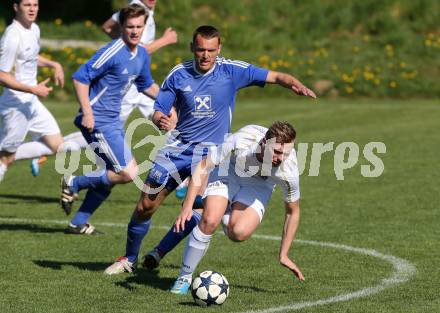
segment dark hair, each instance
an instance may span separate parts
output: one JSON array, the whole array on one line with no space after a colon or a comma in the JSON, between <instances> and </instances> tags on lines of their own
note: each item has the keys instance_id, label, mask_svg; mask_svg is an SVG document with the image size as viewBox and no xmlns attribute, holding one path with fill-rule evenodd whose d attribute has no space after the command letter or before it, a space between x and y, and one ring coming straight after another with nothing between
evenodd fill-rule
<instances>
[{"instance_id":1,"label":"dark hair","mask_svg":"<svg viewBox=\"0 0 440 313\"><path fill-rule=\"evenodd\" d=\"M295 140L296 136L296 132L293 126L287 122L277 121L271 125L266 133L265 137L266 141L267 139L276 138L276 142L279 143L283 144L287 143L291 143Z\"/></svg>"},{"instance_id":2,"label":"dark hair","mask_svg":"<svg viewBox=\"0 0 440 313\"><path fill-rule=\"evenodd\" d=\"M198 35L199 35L206 39L218 38L218 42L220 45L221 41L220 34L219 30L214 27L214 26L207 25L204 25L200 26L194 31L193 36L193 40L192 42L194 43L197 36Z\"/></svg>"},{"instance_id":3,"label":"dark hair","mask_svg":"<svg viewBox=\"0 0 440 313\"><path fill-rule=\"evenodd\" d=\"M12 0L13 4L15 4L19 5L22 1L23 0L13 0L13 2Z\"/></svg>"},{"instance_id":4,"label":"dark hair","mask_svg":"<svg viewBox=\"0 0 440 313\"><path fill-rule=\"evenodd\" d=\"M145 17L144 23L145 23L148 16L148 13L143 6L137 4L133 4L120 10L119 15L119 24L122 26L128 18L135 18L144 15Z\"/></svg>"}]
</instances>

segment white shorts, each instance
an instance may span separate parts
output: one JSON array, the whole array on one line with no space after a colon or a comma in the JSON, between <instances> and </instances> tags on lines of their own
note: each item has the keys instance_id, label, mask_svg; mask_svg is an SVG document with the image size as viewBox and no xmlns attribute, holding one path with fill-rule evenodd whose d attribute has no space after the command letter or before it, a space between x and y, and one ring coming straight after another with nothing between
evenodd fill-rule
<instances>
[{"instance_id":1,"label":"white shorts","mask_svg":"<svg viewBox=\"0 0 440 313\"><path fill-rule=\"evenodd\" d=\"M131 113L135 108L139 108L142 114L146 118L150 118L154 112L153 108L155 100L147 96L142 93L138 92L136 86L132 85L129 90L123 98L122 100L121 107L120 118L123 123L125 123Z\"/></svg>"},{"instance_id":2,"label":"white shorts","mask_svg":"<svg viewBox=\"0 0 440 313\"><path fill-rule=\"evenodd\" d=\"M43 136L50 135L59 134L60 130L58 125L52 114L48 110L38 99L37 97L33 97L32 102L23 103L19 103L15 106L10 105L9 107L0 109L0 151L6 151L12 153L16 152L17 148L23 143L28 133L30 133L34 140L36 140Z\"/></svg>"},{"instance_id":3,"label":"white shorts","mask_svg":"<svg viewBox=\"0 0 440 313\"><path fill-rule=\"evenodd\" d=\"M231 164L228 172L228 176L218 176L218 166L210 173L207 186L205 190L204 197L210 196L212 195L221 196L227 199L231 205L236 202L239 202L255 210L259 216L261 221L265 212L265 208L271 197L275 186L267 182L263 179L259 177L240 177L235 172L234 166Z\"/></svg>"}]
</instances>

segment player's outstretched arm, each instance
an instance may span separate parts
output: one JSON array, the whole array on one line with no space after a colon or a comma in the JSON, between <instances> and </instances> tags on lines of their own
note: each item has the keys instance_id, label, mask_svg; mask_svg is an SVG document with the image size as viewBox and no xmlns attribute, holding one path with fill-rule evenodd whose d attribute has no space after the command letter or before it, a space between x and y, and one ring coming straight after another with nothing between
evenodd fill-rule
<instances>
[{"instance_id":1,"label":"player's outstretched arm","mask_svg":"<svg viewBox=\"0 0 440 313\"><path fill-rule=\"evenodd\" d=\"M28 93L31 93L39 97L43 97L43 98L47 97L52 90L52 87L46 86L50 79L49 78L41 82L35 86L31 86L24 84L20 82L11 74L7 72L0 71L0 84L7 88Z\"/></svg>"},{"instance_id":2,"label":"player's outstretched arm","mask_svg":"<svg viewBox=\"0 0 440 313\"><path fill-rule=\"evenodd\" d=\"M86 84L80 82L74 79L73 81L74 87L78 101L80 105L83 115L81 124L90 132L92 132L94 125L94 118L92 109L90 103L89 96L89 92L90 86Z\"/></svg>"},{"instance_id":3,"label":"player's outstretched arm","mask_svg":"<svg viewBox=\"0 0 440 313\"><path fill-rule=\"evenodd\" d=\"M60 86L62 89L64 86L64 73L63 68L60 63L53 61L39 55L38 58L38 66L41 67L49 67L54 69L54 81L56 86Z\"/></svg>"},{"instance_id":4,"label":"player's outstretched arm","mask_svg":"<svg viewBox=\"0 0 440 313\"><path fill-rule=\"evenodd\" d=\"M193 205L197 195L201 192L202 187L206 186L209 174L209 172L213 169L215 165L212 161L209 155L203 159L197 166L191 178L186 196L182 206L181 212L176 219L175 226L175 232L180 232L178 231L184 230L185 223L191 219L192 215L192 211Z\"/></svg>"},{"instance_id":5,"label":"player's outstretched arm","mask_svg":"<svg viewBox=\"0 0 440 313\"><path fill-rule=\"evenodd\" d=\"M156 40L148 44L144 45L150 55L157 51L158 50L168 45L174 44L178 42L178 37L177 32L170 27L168 27L164 32L162 36Z\"/></svg>"},{"instance_id":6,"label":"player's outstretched arm","mask_svg":"<svg viewBox=\"0 0 440 313\"><path fill-rule=\"evenodd\" d=\"M293 76L289 74L280 72L273 71L269 71L266 81L268 83L277 84L289 89L293 90L296 94L304 96L312 97L313 98L317 98L314 92L310 89L305 86L297 79Z\"/></svg>"},{"instance_id":7,"label":"player's outstretched arm","mask_svg":"<svg viewBox=\"0 0 440 313\"><path fill-rule=\"evenodd\" d=\"M286 267L293 272L300 281L304 281L305 279L298 266L289 258L288 253L295 237L298 226L299 225L300 213L299 201L298 200L294 202L285 202L285 209L286 211L283 231L281 244L279 256L280 264Z\"/></svg>"},{"instance_id":8,"label":"player's outstretched arm","mask_svg":"<svg viewBox=\"0 0 440 313\"><path fill-rule=\"evenodd\" d=\"M119 23L112 19L114 18L110 17L107 21L105 21L101 27L102 31L108 35L111 39L115 39L120 37L121 33L121 29Z\"/></svg>"}]
</instances>

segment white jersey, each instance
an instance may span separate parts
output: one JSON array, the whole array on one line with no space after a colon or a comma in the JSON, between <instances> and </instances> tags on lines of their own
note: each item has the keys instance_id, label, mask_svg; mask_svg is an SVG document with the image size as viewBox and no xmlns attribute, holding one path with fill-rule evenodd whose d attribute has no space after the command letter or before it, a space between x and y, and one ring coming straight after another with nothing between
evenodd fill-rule
<instances>
[{"instance_id":1,"label":"white jersey","mask_svg":"<svg viewBox=\"0 0 440 313\"><path fill-rule=\"evenodd\" d=\"M261 182L274 187L277 185L281 187L286 202L293 202L299 199L300 195L299 188L299 173L297 165L297 159L295 150L293 149L289 156L283 161L279 167L266 166L256 158L260 142L264 137L268 129L257 125L250 125L244 127L226 139L224 143L212 151L210 155L212 160L219 168L217 175L222 176L222 169L224 175L227 175L227 171L234 168L237 175L241 177L249 177L260 178Z\"/></svg>"},{"instance_id":2,"label":"white jersey","mask_svg":"<svg viewBox=\"0 0 440 313\"><path fill-rule=\"evenodd\" d=\"M136 4L140 5L145 8L145 9L148 13L148 17L146 23L140 42L143 44L149 44L155 40L155 33L156 27L155 29L154 15L154 11L149 9L142 1L138 0L131 0L128 5ZM119 11L112 15L112 18L114 21L119 23Z\"/></svg>"},{"instance_id":3,"label":"white jersey","mask_svg":"<svg viewBox=\"0 0 440 313\"><path fill-rule=\"evenodd\" d=\"M24 28L18 21L14 20L7 28L2 37L0 43L0 71L11 73L15 76L16 80L24 84L32 86L37 85L37 75L38 59L40 48L40 31L38 26L34 22L29 29ZM0 107L17 106L17 101L22 103L31 101L35 96L31 94L5 88L0 99Z\"/></svg>"}]
</instances>

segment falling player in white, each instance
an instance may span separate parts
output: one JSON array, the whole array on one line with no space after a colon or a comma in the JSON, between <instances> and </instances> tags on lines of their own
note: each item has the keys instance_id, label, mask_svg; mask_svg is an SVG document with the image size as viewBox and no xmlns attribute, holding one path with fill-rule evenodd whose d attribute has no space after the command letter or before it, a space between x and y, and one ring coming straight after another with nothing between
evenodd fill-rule
<instances>
[{"instance_id":1,"label":"falling player in white","mask_svg":"<svg viewBox=\"0 0 440 313\"><path fill-rule=\"evenodd\" d=\"M156 0L132 0L129 4L138 4L142 6L147 10L148 14L146 25L141 38L141 42L147 50L150 55L165 46L176 43L178 39L177 34L172 28L168 27L159 39L155 40L155 34L154 9L156 4ZM133 84L124 97L122 103L120 117L124 124L133 110L137 107L141 112L145 118L151 118L153 111L154 100L143 94L138 92L135 86ZM102 26L103 31L109 35L113 39L120 37L120 26L118 21L119 17L119 11L112 15Z\"/></svg>"},{"instance_id":2,"label":"falling player in white","mask_svg":"<svg viewBox=\"0 0 440 313\"><path fill-rule=\"evenodd\" d=\"M15 14L14 20L7 28L2 37L0 44L0 83L5 87L0 99L0 181L2 180L7 169L16 159L31 158L47 153L54 153L63 142L59 127L53 116L39 100L38 97L47 97L53 88L47 86L49 79L37 84L37 67L50 67L54 69L54 81L57 86L64 86L64 73L61 65L57 62L52 61L39 55L40 45L40 31L38 26L34 23L37 17L39 6L38 0L13 0L13 7ZM37 141L24 144L23 143L28 132L42 141Z\"/></svg>"},{"instance_id":3,"label":"falling player in white","mask_svg":"<svg viewBox=\"0 0 440 313\"><path fill-rule=\"evenodd\" d=\"M246 126L226 139L225 143L209 153L206 159L202 160L193 174L181 212L176 220L175 229L179 231L184 228L185 222L191 218L193 202L201 187L207 184L204 196L204 209L201 221L193 230L185 248L181 270L179 276L170 292L178 294L186 294L191 282L193 272L207 250L212 236L220 222L223 221L225 233L231 240L239 242L248 239L253 233L261 222L268 202L276 185L280 186L284 194L285 208L285 219L279 255L280 264L292 271L300 281L305 279L297 265L289 258L288 253L294 239L299 223L300 212L299 203L299 175L296 154L293 146L296 135L294 128L286 122L275 122L269 129L254 125Z\"/></svg>"}]
</instances>

